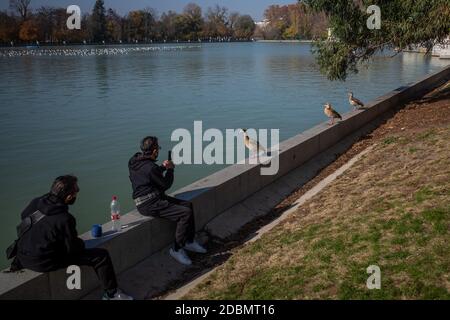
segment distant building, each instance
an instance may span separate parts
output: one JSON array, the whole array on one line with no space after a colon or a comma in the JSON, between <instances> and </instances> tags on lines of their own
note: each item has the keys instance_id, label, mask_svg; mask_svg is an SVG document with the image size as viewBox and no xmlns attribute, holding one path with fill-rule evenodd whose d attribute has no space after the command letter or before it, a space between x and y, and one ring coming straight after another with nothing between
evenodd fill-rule
<instances>
[{"instance_id":1,"label":"distant building","mask_svg":"<svg viewBox=\"0 0 450 320\"><path fill-rule=\"evenodd\" d=\"M435 45L432 50L432 55L435 56L439 57L442 59L450 59L450 37L447 37L446 41L444 44L440 45Z\"/></svg>"},{"instance_id":2,"label":"distant building","mask_svg":"<svg viewBox=\"0 0 450 320\"><path fill-rule=\"evenodd\" d=\"M270 22L268 19L264 19L263 21L257 22L255 23L257 27L264 28L268 26Z\"/></svg>"},{"instance_id":3,"label":"distant building","mask_svg":"<svg viewBox=\"0 0 450 320\"><path fill-rule=\"evenodd\" d=\"M266 34L269 28L270 21L268 19L264 19L264 20L257 22L255 22L256 29L255 30L254 36L252 39L252 41L266 40Z\"/></svg>"},{"instance_id":4,"label":"distant building","mask_svg":"<svg viewBox=\"0 0 450 320\"><path fill-rule=\"evenodd\" d=\"M450 37L447 37L446 41L442 44L438 44L433 47L431 51L432 56L438 57L442 59L450 59ZM427 53L427 48L419 46L420 45L410 45L403 51L409 52Z\"/></svg>"}]
</instances>

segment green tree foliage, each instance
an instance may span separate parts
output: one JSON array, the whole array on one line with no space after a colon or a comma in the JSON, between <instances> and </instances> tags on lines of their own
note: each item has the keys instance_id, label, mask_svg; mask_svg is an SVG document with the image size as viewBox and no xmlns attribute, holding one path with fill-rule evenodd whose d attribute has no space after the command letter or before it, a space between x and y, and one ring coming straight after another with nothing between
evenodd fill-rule
<instances>
[{"instance_id":1,"label":"green tree foliage","mask_svg":"<svg viewBox=\"0 0 450 320\"><path fill-rule=\"evenodd\" d=\"M242 39L249 39L253 36L254 23L250 16L242 16L236 12L228 14L228 8L217 6L208 9L207 13L203 16L201 7L194 3L188 3L180 14L173 11L163 12L159 18L155 10L151 8L131 11L127 15L122 16L112 9L105 10L103 0L96 0L91 13L83 15L81 23L81 30L69 30L66 26L68 15L65 8L59 8L43 6L32 12L30 5L31 0L16 0L11 2L14 14L9 14L5 11L0 13L0 44L8 44L12 41L26 43L37 40L41 43L100 43L104 41L108 43L131 42L171 41L178 40L183 41L214 38L227 39L237 38ZM27 19L31 21L24 24Z\"/></svg>"},{"instance_id":2,"label":"green tree foliage","mask_svg":"<svg viewBox=\"0 0 450 320\"><path fill-rule=\"evenodd\" d=\"M217 5L212 8L208 8L206 15L206 19L205 26L203 34L207 37L216 38L222 38L230 35L229 23L228 14L228 9Z\"/></svg>"},{"instance_id":3,"label":"green tree foliage","mask_svg":"<svg viewBox=\"0 0 450 320\"><path fill-rule=\"evenodd\" d=\"M53 41L53 35L55 28L55 23L56 9L52 7L44 6L37 10L35 15L35 19L39 26L39 38L42 40L48 40Z\"/></svg>"},{"instance_id":4,"label":"green tree foliage","mask_svg":"<svg viewBox=\"0 0 450 320\"><path fill-rule=\"evenodd\" d=\"M19 25L15 18L10 16L9 16L6 11L0 11L0 42L9 43L12 41L17 39L17 35L19 31Z\"/></svg>"},{"instance_id":5,"label":"green tree foliage","mask_svg":"<svg viewBox=\"0 0 450 320\"><path fill-rule=\"evenodd\" d=\"M242 39L247 39L251 38L254 33L255 29L255 24L251 16L247 15L243 15L238 17L233 29L234 33L234 37Z\"/></svg>"},{"instance_id":6,"label":"green tree foliage","mask_svg":"<svg viewBox=\"0 0 450 320\"><path fill-rule=\"evenodd\" d=\"M164 40L172 40L176 38L177 32L176 20L178 16L177 12L172 11L168 11L168 12L162 14L159 22L160 38Z\"/></svg>"},{"instance_id":7,"label":"green tree foliage","mask_svg":"<svg viewBox=\"0 0 450 320\"><path fill-rule=\"evenodd\" d=\"M121 40L122 40L123 34L123 23L122 18L118 15L116 11L111 8L107 10L106 19L106 37L109 43L110 42L117 42Z\"/></svg>"},{"instance_id":8,"label":"green tree foliage","mask_svg":"<svg viewBox=\"0 0 450 320\"><path fill-rule=\"evenodd\" d=\"M289 16L289 10L288 6L271 5L267 8L264 13L265 17L269 22L269 27L268 31L269 38L278 39L283 39L283 34L290 25Z\"/></svg>"},{"instance_id":9,"label":"green tree foliage","mask_svg":"<svg viewBox=\"0 0 450 320\"><path fill-rule=\"evenodd\" d=\"M38 27L35 21L30 19L23 22L20 27L19 36L21 40L29 42L34 41L38 39Z\"/></svg>"},{"instance_id":10,"label":"green tree foliage","mask_svg":"<svg viewBox=\"0 0 450 320\"><path fill-rule=\"evenodd\" d=\"M228 17L228 26L230 30L234 30L235 29L235 25L240 16L241 15L237 12L231 12Z\"/></svg>"},{"instance_id":11,"label":"green tree foliage","mask_svg":"<svg viewBox=\"0 0 450 320\"><path fill-rule=\"evenodd\" d=\"M284 39L288 40L299 39L313 39L318 38L326 34L328 23L325 14L321 12L316 12L309 7L306 3L300 1L296 4L286 5L282 6L276 5L269 6L265 11L264 15L265 19L265 23L257 27L256 36L266 39Z\"/></svg>"},{"instance_id":12,"label":"green tree foliage","mask_svg":"<svg viewBox=\"0 0 450 320\"><path fill-rule=\"evenodd\" d=\"M329 39L322 39L315 43L315 53L322 72L327 75L330 80L345 80L349 73L357 72L359 64L368 60L376 53L385 50L395 50L399 51L411 45L419 45L431 49L435 44L442 43L450 33L450 6L448 0L360 0L356 1L348 0L309 0L304 1L318 12L324 12L329 19L333 37ZM369 30L366 23L370 15L365 11L369 5L378 5L381 10L381 29Z\"/></svg>"},{"instance_id":13,"label":"green tree foliage","mask_svg":"<svg viewBox=\"0 0 450 320\"><path fill-rule=\"evenodd\" d=\"M132 11L128 14L126 21L127 21L127 32L129 40L135 41L135 40L148 42L154 39L157 35L157 31L156 14L153 9L148 8L144 10L140 10Z\"/></svg>"},{"instance_id":14,"label":"green tree foliage","mask_svg":"<svg viewBox=\"0 0 450 320\"><path fill-rule=\"evenodd\" d=\"M183 12L182 17L179 21L180 30L184 30L181 36L185 40L197 40L200 36L203 27L204 21L202 15L202 11L201 7L194 3L190 3L185 6Z\"/></svg>"},{"instance_id":15,"label":"green tree foliage","mask_svg":"<svg viewBox=\"0 0 450 320\"><path fill-rule=\"evenodd\" d=\"M104 5L104 0L96 0L92 13L91 18L91 27L92 37L94 42L100 42L106 40L106 15Z\"/></svg>"}]
</instances>

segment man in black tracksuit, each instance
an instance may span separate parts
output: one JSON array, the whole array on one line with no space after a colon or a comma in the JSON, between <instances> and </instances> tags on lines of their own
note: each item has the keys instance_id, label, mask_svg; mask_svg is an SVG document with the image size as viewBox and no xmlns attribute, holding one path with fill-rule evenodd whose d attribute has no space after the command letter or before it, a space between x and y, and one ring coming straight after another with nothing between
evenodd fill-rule
<instances>
[{"instance_id":1,"label":"man in black tracksuit","mask_svg":"<svg viewBox=\"0 0 450 320\"><path fill-rule=\"evenodd\" d=\"M168 219L177 223L174 246L170 250L170 254L179 262L189 266L192 262L183 249L203 254L207 251L194 240L195 234L195 225L192 202L184 201L166 195L165 192L172 186L174 178L174 163L166 159L160 167L156 162L160 148L157 137L150 137L143 138L141 145L142 152L137 153L130 159L128 164L131 184L132 184L133 196L138 212L145 216L150 216Z\"/></svg>"},{"instance_id":2,"label":"man in black tracksuit","mask_svg":"<svg viewBox=\"0 0 450 320\"><path fill-rule=\"evenodd\" d=\"M43 214L42 218L18 239L17 246L17 253L13 265L17 269L25 268L38 272L50 272L73 265L86 265L94 268L100 280L105 291L103 299L122 300L131 298L118 289L116 277L111 259L107 250L99 248L86 249L83 240L78 237L75 218L69 213L68 206L73 204L79 191L76 177L68 175L59 177L55 180L49 193L34 199L23 211L21 216L23 220L38 211Z\"/></svg>"}]
</instances>

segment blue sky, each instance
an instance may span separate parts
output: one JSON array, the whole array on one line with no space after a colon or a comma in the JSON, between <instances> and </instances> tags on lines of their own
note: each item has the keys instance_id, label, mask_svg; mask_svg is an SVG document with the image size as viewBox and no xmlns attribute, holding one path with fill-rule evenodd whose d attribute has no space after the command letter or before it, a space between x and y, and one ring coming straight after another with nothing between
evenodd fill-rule
<instances>
[{"instance_id":1,"label":"blue sky","mask_svg":"<svg viewBox=\"0 0 450 320\"><path fill-rule=\"evenodd\" d=\"M117 10L120 14L124 14L131 10L140 9L147 7L152 7L159 13L170 10L181 12L183 8L187 3L192 2L196 3L206 11L207 7L211 7L217 4L227 7L231 11L237 11L243 14L250 14L256 20L261 20L265 9L270 5L277 4L281 5L295 3L297 0L196 0L192 1L186 0L104 0L106 9L110 7ZM65 7L71 4L75 4L80 6L82 13L91 11L95 0L31 0L31 5L34 10L44 5L48 6ZM9 5L9 0L0 0L0 10L8 9Z\"/></svg>"}]
</instances>

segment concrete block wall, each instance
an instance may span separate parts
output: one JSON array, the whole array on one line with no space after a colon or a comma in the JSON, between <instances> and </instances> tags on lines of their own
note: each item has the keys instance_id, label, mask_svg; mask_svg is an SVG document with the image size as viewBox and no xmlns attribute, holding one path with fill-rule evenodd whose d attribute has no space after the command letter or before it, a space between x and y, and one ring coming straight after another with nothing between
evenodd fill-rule
<instances>
[{"instance_id":1,"label":"concrete block wall","mask_svg":"<svg viewBox=\"0 0 450 320\"><path fill-rule=\"evenodd\" d=\"M343 115L343 121L333 126L322 123L285 141L280 144L279 171L275 176L260 176L260 165L233 165L196 182L175 192L175 196L193 202L198 231L209 222L222 213L236 206L245 199L252 200L242 204L241 210L254 210L256 215L267 207L273 204L274 195L263 193L259 196L254 194L299 167L315 156L333 146L350 134L378 117L389 109L399 104L403 104L420 96L450 79L450 65L435 73L427 76L414 83L397 89L382 96L367 104L367 110L354 111ZM116 234L106 234L102 239L92 239L90 233L86 233L81 236L89 247L101 247L109 250L116 270L118 274L166 247L173 241L174 225L167 221L144 217L133 211L123 216L123 224L129 226ZM44 275L26 270L19 274L0 273L0 299L79 299L99 286L95 273L89 268L82 267L82 290L68 290L66 286L67 275L64 269ZM287 195L289 190L282 187L289 183L289 178L280 185L280 190L271 188L277 197ZM299 178L310 178L309 172L299 172ZM103 230L111 230L110 222L103 225Z\"/></svg>"}]
</instances>

